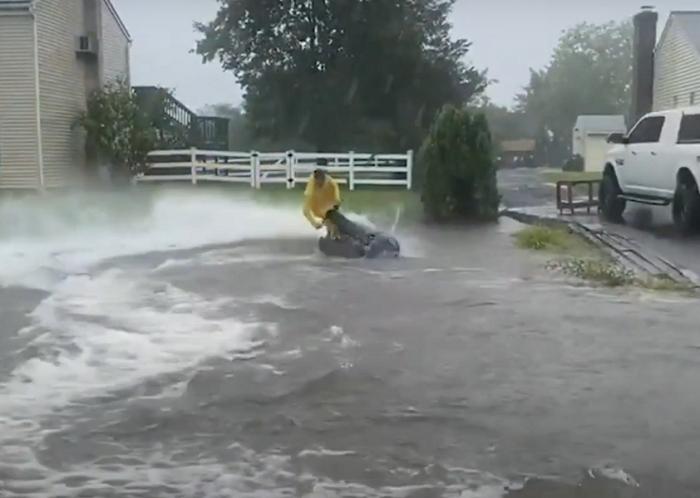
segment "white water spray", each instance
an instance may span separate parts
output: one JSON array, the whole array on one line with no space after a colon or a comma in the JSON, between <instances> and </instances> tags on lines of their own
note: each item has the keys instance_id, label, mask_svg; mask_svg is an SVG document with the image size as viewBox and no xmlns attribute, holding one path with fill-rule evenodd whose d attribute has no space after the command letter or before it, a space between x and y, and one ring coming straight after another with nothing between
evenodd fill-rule
<instances>
[{"instance_id":1,"label":"white water spray","mask_svg":"<svg viewBox=\"0 0 700 498\"><path fill-rule=\"evenodd\" d=\"M118 256L192 248L214 244L227 244L250 239L310 237L315 235L301 215L299 208L257 202L248 196L208 190L194 191L169 190L161 193L148 192L94 195L79 194L59 197L11 199L0 204L0 286L25 286L49 290L67 275L83 273L101 261Z\"/></svg>"}]
</instances>

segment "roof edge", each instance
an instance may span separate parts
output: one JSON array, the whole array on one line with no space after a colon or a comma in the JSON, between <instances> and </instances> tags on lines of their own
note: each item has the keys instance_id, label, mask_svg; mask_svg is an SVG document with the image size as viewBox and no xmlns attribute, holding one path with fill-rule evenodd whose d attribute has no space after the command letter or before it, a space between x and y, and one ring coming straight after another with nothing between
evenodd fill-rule
<instances>
[{"instance_id":1,"label":"roof edge","mask_svg":"<svg viewBox=\"0 0 700 498\"><path fill-rule=\"evenodd\" d=\"M692 39L692 35L688 31L687 26L686 28L681 21L680 25L680 29L684 36L685 40L693 49L698 57L700 57L700 46ZM675 11L670 15L686 15L691 14L700 16L700 11Z\"/></svg>"},{"instance_id":2,"label":"roof edge","mask_svg":"<svg viewBox=\"0 0 700 498\"><path fill-rule=\"evenodd\" d=\"M668 17L664 26L664 28L654 50L655 52L664 44L672 23L674 15L674 12L671 12Z\"/></svg>"},{"instance_id":3,"label":"roof edge","mask_svg":"<svg viewBox=\"0 0 700 498\"><path fill-rule=\"evenodd\" d=\"M102 0L104 4L113 16L121 30L127 38L129 42L134 41L128 29L113 4L111 0Z\"/></svg>"}]
</instances>

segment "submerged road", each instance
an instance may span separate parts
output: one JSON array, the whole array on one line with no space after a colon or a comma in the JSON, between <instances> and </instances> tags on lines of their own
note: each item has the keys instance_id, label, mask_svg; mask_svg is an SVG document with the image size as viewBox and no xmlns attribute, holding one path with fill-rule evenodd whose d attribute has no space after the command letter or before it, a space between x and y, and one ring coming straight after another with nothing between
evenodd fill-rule
<instances>
[{"instance_id":1,"label":"submerged road","mask_svg":"<svg viewBox=\"0 0 700 498\"><path fill-rule=\"evenodd\" d=\"M24 285L0 289L3 312L0 333L0 497L185 497L601 498L694 497L700 489L697 456L700 452L700 400L697 393L700 310L695 299L633 291L610 291L573 285L543 270L543 261L512 247L512 223L486 227L438 229L407 225L398 229L407 257L390 261L332 261L315 253L315 238L294 236L297 214L280 210L266 233L226 217L205 218L208 212L248 213L261 208L228 198L214 202L187 194L159 200L164 211L201 220L180 233L160 217L121 226L120 239L135 244L146 233L155 250L96 260L93 230L74 237L36 269L42 276L55 261L67 264L49 280L23 279ZM58 240L52 235L40 245L23 239L6 240L19 262ZM175 248L194 234L218 238L221 230L239 233L239 241ZM41 292L27 290L38 280L46 284Z\"/></svg>"}]
</instances>

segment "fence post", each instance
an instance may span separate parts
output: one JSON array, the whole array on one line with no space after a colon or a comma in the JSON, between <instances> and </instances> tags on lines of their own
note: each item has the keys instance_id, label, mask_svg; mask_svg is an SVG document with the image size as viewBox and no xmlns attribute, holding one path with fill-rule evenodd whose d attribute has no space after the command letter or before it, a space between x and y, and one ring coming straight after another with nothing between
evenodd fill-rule
<instances>
[{"instance_id":1,"label":"fence post","mask_svg":"<svg viewBox=\"0 0 700 498\"><path fill-rule=\"evenodd\" d=\"M190 148L191 170L191 180L193 185L197 185L197 151L195 147Z\"/></svg>"},{"instance_id":2,"label":"fence post","mask_svg":"<svg viewBox=\"0 0 700 498\"><path fill-rule=\"evenodd\" d=\"M287 179L287 189L291 189L295 188L295 178L294 155L294 151L288 151L286 157Z\"/></svg>"},{"instance_id":3,"label":"fence post","mask_svg":"<svg viewBox=\"0 0 700 498\"><path fill-rule=\"evenodd\" d=\"M250 186L255 189L257 185L256 180L257 176L256 171L257 170L256 165L256 160L257 154L255 151L251 151L250 156Z\"/></svg>"},{"instance_id":4,"label":"fence post","mask_svg":"<svg viewBox=\"0 0 700 498\"><path fill-rule=\"evenodd\" d=\"M352 192L355 188L355 172L354 168L355 166L355 162L354 151L350 151L349 154L349 188Z\"/></svg>"},{"instance_id":5,"label":"fence post","mask_svg":"<svg viewBox=\"0 0 700 498\"><path fill-rule=\"evenodd\" d=\"M261 167L260 154L258 151L253 152L254 160L254 186L256 189L260 189L262 184L261 177L261 170L260 172Z\"/></svg>"},{"instance_id":6,"label":"fence post","mask_svg":"<svg viewBox=\"0 0 700 498\"><path fill-rule=\"evenodd\" d=\"M412 190L413 175L414 157L414 153L412 149L407 152L407 161L406 165L407 169L406 175L407 181L407 190Z\"/></svg>"}]
</instances>

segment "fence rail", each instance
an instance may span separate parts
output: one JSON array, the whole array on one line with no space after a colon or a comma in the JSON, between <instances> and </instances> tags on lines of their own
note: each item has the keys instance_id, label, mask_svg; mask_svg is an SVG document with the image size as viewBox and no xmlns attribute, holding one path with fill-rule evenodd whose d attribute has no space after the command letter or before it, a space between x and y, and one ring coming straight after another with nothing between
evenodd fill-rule
<instances>
[{"instance_id":1,"label":"fence rail","mask_svg":"<svg viewBox=\"0 0 700 498\"><path fill-rule=\"evenodd\" d=\"M284 184L289 189L294 189L297 183L305 183L316 168L324 168L340 183L347 184L350 190L363 185L394 186L412 189L414 156L413 151L401 154L333 153L301 153L292 151L279 153L239 152L204 150L192 149L154 151L149 154L150 164L146 171L135 178L135 183L156 182L187 181L195 185L202 182L240 183L258 189L267 184Z\"/></svg>"}]
</instances>

